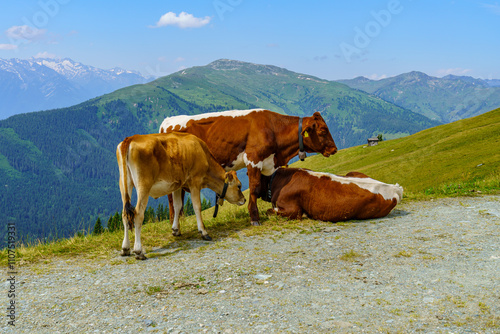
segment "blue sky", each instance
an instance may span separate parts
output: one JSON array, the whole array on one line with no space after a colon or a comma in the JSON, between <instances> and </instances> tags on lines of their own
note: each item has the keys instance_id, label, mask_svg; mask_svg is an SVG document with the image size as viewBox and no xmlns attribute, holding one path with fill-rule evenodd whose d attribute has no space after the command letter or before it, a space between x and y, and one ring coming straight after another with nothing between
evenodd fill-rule
<instances>
[{"instance_id":1,"label":"blue sky","mask_svg":"<svg viewBox=\"0 0 500 334\"><path fill-rule=\"evenodd\" d=\"M448 74L465 75L482 78L500 78L500 2L491 0L435 1L422 0L330 1L309 0L305 1L219 0L172 1L164 0L128 1L62 0L26 0L22 1L3 1L0 16L0 58L27 58L40 56L66 58L105 69L119 67L139 71L145 75L166 75L187 67L205 65L221 57L263 64L270 64L331 80L351 78L361 75L377 79L416 70L440 77Z\"/></svg>"}]
</instances>

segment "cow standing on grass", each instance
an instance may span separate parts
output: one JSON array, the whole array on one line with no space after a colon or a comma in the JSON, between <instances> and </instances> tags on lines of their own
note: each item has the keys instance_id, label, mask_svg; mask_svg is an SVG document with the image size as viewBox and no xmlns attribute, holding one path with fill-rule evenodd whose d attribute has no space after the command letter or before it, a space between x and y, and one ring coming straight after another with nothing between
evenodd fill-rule
<instances>
[{"instance_id":1,"label":"cow standing on grass","mask_svg":"<svg viewBox=\"0 0 500 334\"><path fill-rule=\"evenodd\" d=\"M312 219L335 222L356 219L368 219L384 217L391 211L402 198L403 194L403 188L397 184L387 184L370 178L364 174L357 172L352 172L343 177L327 173L314 172L306 169L288 168L280 168L270 177L262 176L261 198L272 203L273 207L267 213L273 213L293 219L301 219L303 213Z\"/></svg>"},{"instance_id":2,"label":"cow standing on grass","mask_svg":"<svg viewBox=\"0 0 500 334\"><path fill-rule=\"evenodd\" d=\"M283 115L263 109L239 110L202 114L191 116L177 116L166 118L161 125L159 133L168 133L174 131L187 132L193 134L203 140L208 146L215 158L226 171L247 168L249 182L250 194L248 207L252 225L260 225L257 204L257 200L260 190L261 175L271 175L277 167L285 165L298 153L302 160L307 152L318 152L327 157L337 152L337 148L325 122L319 112L315 112L312 116L303 118L292 116ZM170 208L173 200L169 195ZM172 218L175 207L170 213Z\"/></svg>"},{"instance_id":3,"label":"cow standing on grass","mask_svg":"<svg viewBox=\"0 0 500 334\"><path fill-rule=\"evenodd\" d=\"M241 191L241 184L234 171L227 172L217 163L204 142L195 136L184 133L137 135L127 138L118 145L116 154L120 175L119 183L123 205L124 240L122 246L122 256L130 256L130 244L128 234L128 230L135 226L135 238L134 251L137 259L146 259L141 242L140 233L149 196L156 198L169 194L173 194L175 216L173 220L172 229L174 235L180 235L179 222L179 215L182 205L182 190L186 189L190 190L194 210L196 215L198 229L204 240L211 240L202 221L201 212L200 189L208 187L221 196L220 202L226 199L231 203L241 205L245 204L245 198ZM137 203L135 209L131 204L131 193L135 186L137 193Z\"/></svg>"}]
</instances>

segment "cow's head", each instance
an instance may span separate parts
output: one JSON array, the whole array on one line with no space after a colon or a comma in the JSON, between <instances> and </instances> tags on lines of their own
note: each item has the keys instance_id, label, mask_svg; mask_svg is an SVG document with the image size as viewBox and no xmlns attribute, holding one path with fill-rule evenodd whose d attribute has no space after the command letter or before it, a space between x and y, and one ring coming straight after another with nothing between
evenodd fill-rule
<instances>
[{"instance_id":1,"label":"cow's head","mask_svg":"<svg viewBox=\"0 0 500 334\"><path fill-rule=\"evenodd\" d=\"M315 112L312 117L305 117L303 120L303 126L301 135L302 135L304 144L306 151L310 153L317 152L327 157L337 152L337 148L326 124L324 120L319 112Z\"/></svg>"},{"instance_id":2,"label":"cow's head","mask_svg":"<svg viewBox=\"0 0 500 334\"><path fill-rule=\"evenodd\" d=\"M236 171L230 171L225 173L225 183L228 184L226 193L224 198L219 200L219 205L222 205L224 199L233 204L241 205L245 204L246 200L241 190L241 183L237 177Z\"/></svg>"}]
</instances>

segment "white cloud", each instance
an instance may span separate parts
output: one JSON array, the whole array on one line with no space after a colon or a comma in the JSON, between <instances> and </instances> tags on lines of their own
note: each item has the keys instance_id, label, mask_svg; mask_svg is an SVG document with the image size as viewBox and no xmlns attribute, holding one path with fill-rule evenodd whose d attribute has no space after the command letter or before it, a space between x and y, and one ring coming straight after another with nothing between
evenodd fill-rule
<instances>
[{"instance_id":1,"label":"white cloud","mask_svg":"<svg viewBox=\"0 0 500 334\"><path fill-rule=\"evenodd\" d=\"M379 80L386 79L388 76L385 74L380 75L376 74L371 74L373 75L368 76L368 79L373 80Z\"/></svg>"},{"instance_id":2,"label":"white cloud","mask_svg":"<svg viewBox=\"0 0 500 334\"><path fill-rule=\"evenodd\" d=\"M162 27L171 25L176 26L183 29L186 28L198 28L207 25L211 21L211 17L207 16L203 18L197 18L190 14L185 12L181 12L178 16L175 12L168 12L161 17L154 27Z\"/></svg>"},{"instance_id":3,"label":"white cloud","mask_svg":"<svg viewBox=\"0 0 500 334\"><path fill-rule=\"evenodd\" d=\"M184 62L186 59L182 57L177 57L174 61L175 63L180 62Z\"/></svg>"},{"instance_id":4,"label":"white cloud","mask_svg":"<svg viewBox=\"0 0 500 334\"><path fill-rule=\"evenodd\" d=\"M500 4L496 3L494 4L482 4L482 7L487 9L491 12L497 15L500 15Z\"/></svg>"},{"instance_id":5,"label":"white cloud","mask_svg":"<svg viewBox=\"0 0 500 334\"><path fill-rule=\"evenodd\" d=\"M18 46L13 44L0 44L0 50L14 50L18 48Z\"/></svg>"},{"instance_id":6,"label":"white cloud","mask_svg":"<svg viewBox=\"0 0 500 334\"><path fill-rule=\"evenodd\" d=\"M453 75L462 76L472 71L471 69L455 68L451 68L447 69L441 69L437 71L437 75L440 76Z\"/></svg>"},{"instance_id":7,"label":"white cloud","mask_svg":"<svg viewBox=\"0 0 500 334\"><path fill-rule=\"evenodd\" d=\"M29 40L33 41L42 39L46 33L46 29L41 29L33 28L27 25L21 26L12 26L11 28L7 29L6 34L10 39L15 40Z\"/></svg>"},{"instance_id":8,"label":"white cloud","mask_svg":"<svg viewBox=\"0 0 500 334\"><path fill-rule=\"evenodd\" d=\"M59 58L54 54L52 54L45 51L46 52L39 52L36 56L35 54L34 58L43 58L52 59Z\"/></svg>"}]
</instances>

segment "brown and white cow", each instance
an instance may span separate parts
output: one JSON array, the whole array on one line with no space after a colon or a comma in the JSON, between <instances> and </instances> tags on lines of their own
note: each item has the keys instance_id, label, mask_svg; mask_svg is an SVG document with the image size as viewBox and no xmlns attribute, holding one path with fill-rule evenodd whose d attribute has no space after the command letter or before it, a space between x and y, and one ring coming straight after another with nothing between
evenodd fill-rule
<instances>
[{"instance_id":1,"label":"brown and white cow","mask_svg":"<svg viewBox=\"0 0 500 334\"><path fill-rule=\"evenodd\" d=\"M122 246L122 256L130 255L130 244L128 234L128 229L135 225L135 238L134 251L137 259L146 259L141 242L140 233L149 196L156 198L169 194L173 194L175 213L172 229L174 235L180 235L179 224L179 214L182 204L182 192L183 188L190 190L199 232L205 240L211 240L202 221L201 213L200 190L207 187L219 194L225 194L225 198L231 203L242 205L246 202L241 190L241 184L234 171L227 172L217 163L204 142L195 136L184 133L137 135L127 138L118 145L116 154L120 173L119 183L123 204L123 221L125 234ZM131 194L135 186L137 194L137 203L135 209L131 204Z\"/></svg>"},{"instance_id":2,"label":"brown and white cow","mask_svg":"<svg viewBox=\"0 0 500 334\"><path fill-rule=\"evenodd\" d=\"M358 172L352 172L343 177L332 174L315 172L306 169L288 168L280 168L270 177L262 176L261 198L272 203L274 209L269 209L269 213L273 212L293 219L300 219L304 213L311 219L336 222L357 219L367 219L385 217L403 197L403 188L397 184L396 185L383 183Z\"/></svg>"},{"instance_id":3,"label":"brown and white cow","mask_svg":"<svg viewBox=\"0 0 500 334\"><path fill-rule=\"evenodd\" d=\"M297 154L305 156L305 152L318 152L327 157L337 152L337 148L325 122L319 112L315 112L312 116L303 118L278 114L268 110L255 109L251 110L239 110L202 114L191 116L178 116L166 118L161 125L160 134L175 131L187 132L195 135L205 141L217 161L227 170L238 170L246 167L248 173L250 193L248 206L252 225L259 225L259 214L256 202L260 191L260 185L261 175L271 175L277 167L285 165Z\"/></svg>"}]
</instances>

